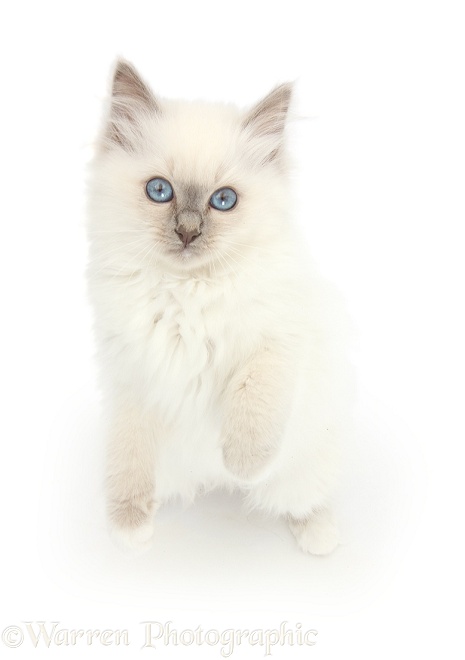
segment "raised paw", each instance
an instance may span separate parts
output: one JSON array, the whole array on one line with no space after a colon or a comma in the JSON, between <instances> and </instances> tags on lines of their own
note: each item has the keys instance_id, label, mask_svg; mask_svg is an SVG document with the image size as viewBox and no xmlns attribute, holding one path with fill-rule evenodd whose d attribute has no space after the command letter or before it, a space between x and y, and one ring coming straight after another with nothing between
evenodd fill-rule
<instances>
[{"instance_id":1,"label":"raised paw","mask_svg":"<svg viewBox=\"0 0 465 660\"><path fill-rule=\"evenodd\" d=\"M264 449L260 451L249 446L244 446L238 443L228 442L223 446L223 458L226 468L236 477L242 480L249 481L254 481L262 477L269 466L272 456L272 452Z\"/></svg>"},{"instance_id":2,"label":"raised paw","mask_svg":"<svg viewBox=\"0 0 465 660\"><path fill-rule=\"evenodd\" d=\"M301 519L289 518L289 525L292 532L296 538L299 546L303 551L316 555L326 555L332 552L336 548L339 543L339 533L331 511L325 508L316 511L309 516Z\"/></svg>"}]
</instances>

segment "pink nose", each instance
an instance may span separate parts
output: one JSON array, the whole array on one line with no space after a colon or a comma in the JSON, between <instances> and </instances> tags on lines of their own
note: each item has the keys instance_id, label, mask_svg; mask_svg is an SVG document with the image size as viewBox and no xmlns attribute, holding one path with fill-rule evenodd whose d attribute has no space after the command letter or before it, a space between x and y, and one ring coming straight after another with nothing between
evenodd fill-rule
<instances>
[{"instance_id":1,"label":"pink nose","mask_svg":"<svg viewBox=\"0 0 465 660\"><path fill-rule=\"evenodd\" d=\"M188 230L181 224L175 231L178 236L183 243L184 247L186 247L192 242L202 233L198 230Z\"/></svg>"}]
</instances>

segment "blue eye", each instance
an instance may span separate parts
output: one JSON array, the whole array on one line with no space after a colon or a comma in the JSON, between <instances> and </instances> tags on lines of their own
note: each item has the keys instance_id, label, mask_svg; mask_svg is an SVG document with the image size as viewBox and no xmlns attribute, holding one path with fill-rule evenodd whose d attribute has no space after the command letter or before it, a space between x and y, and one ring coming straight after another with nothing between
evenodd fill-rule
<instances>
[{"instance_id":1,"label":"blue eye","mask_svg":"<svg viewBox=\"0 0 465 660\"><path fill-rule=\"evenodd\" d=\"M146 185L146 191L148 196L154 201L160 203L168 202L172 200L174 195L173 189L170 183L166 180L162 178L155 178L148 181Z\"/></svg>"},{"instance_id":2,"label":"blue eye","mask_svg":"<svg viewBox=\"0 0 465 660\"><path fill-rule=\"evenodd\" d=\"M227 211L233 208L237 201L237 195L235 191L230 188L226 187L218 190L213 193L210 199L210 205L214 208L220 211Z\"/></svg>"}]
</instances>

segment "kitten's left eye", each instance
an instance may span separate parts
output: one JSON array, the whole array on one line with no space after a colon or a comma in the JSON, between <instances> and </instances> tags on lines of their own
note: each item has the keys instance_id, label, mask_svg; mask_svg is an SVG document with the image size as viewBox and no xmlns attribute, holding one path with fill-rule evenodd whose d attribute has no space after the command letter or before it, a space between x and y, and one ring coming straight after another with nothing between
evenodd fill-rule
<instances>
[{"instance_id":1,"label":"kitten's left eye","mask_svg":"<svg viewBox=\"0 0 465 660\"><path fill-rule=\"evenodd\" d=\"M158 177L153 179L149 180L146 185L146 191L148 196L154 201L160 203L168 202L172 200L174 195L173 189L171 185L167 180Z\"/></svg>"},{"instance_id":2,"label":"kitten's left eye","mask_svg":"<svg viewBox=\"0 0 465 660\"><path fill-rule=\"evenodd\" d=\"M233 208L237 201L237 195L235 191L230 188L226 187L218 190L213 193L211 197L209 202L212 207L218 210L223 211L227 211Z\"/></svg>"}]
</instances>

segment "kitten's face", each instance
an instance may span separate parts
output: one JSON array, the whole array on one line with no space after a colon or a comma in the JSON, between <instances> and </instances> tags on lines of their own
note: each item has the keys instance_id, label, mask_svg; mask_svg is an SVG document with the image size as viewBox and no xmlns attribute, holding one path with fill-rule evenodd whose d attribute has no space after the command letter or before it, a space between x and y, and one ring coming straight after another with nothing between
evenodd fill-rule
<instances>
[{"instance_id":1,"label":"kitten's face","mask_svg":"<svg viewBox=\"0 0 465 660\"><path fill-rule=\"evenodd\" d=\"M282 137L291 91L289 84L279 87L249 112L242 113L234 107L214 104L161 101L156 99L131 66L121 61L117 67L113 81L112 104L94 171L93 192L94 202L98 204L102 226L94 229L112 236L114 244L125 243L134 269L150 268L155 262L172 271L191 271L203 268L232 268L251 247L267 243L268 238L279 234L285 204L286 177L282 152Z\"/></svg>"}]
</instances>

